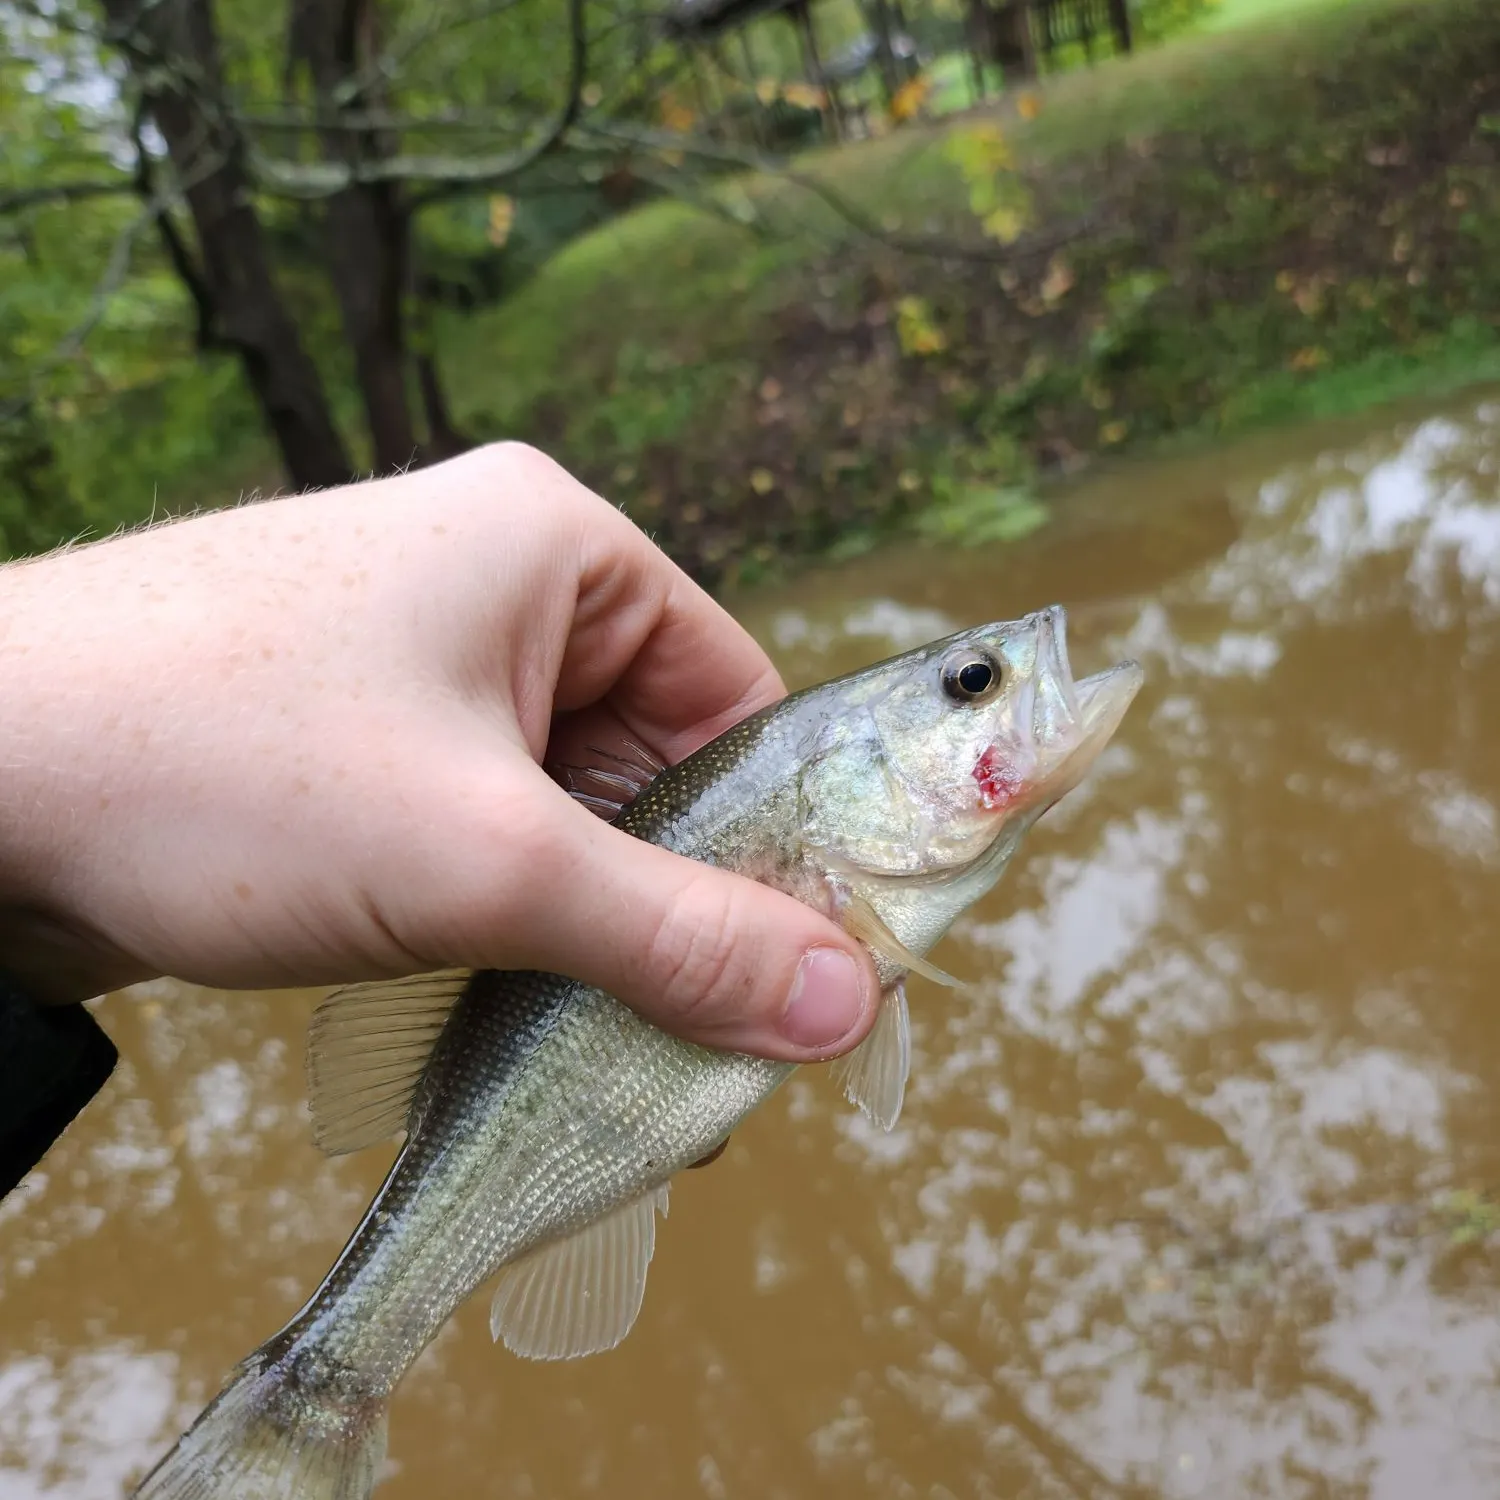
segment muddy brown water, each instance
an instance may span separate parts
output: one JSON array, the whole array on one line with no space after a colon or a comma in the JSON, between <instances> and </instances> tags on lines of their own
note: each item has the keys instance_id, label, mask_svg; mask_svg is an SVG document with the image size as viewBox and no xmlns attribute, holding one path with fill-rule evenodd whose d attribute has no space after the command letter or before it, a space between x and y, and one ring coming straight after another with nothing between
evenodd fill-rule
<instances>
[{"instance_id":1,"label":"muddy brown water","mask_svg":"<svg viewBox=\"0 0 1500 1500\"><path fill-rule=\"evenodd\" d=\"M1486 1194L1500 1182L1500 399L1473 395L1437 412L1408 412L1101 476L1058 504L1052 524L1012 547L882 553L745 601L741 611L797 684L825 677L951 629L1059 599L1073 607L1072 654L1080 672L1132 653L1149 683L1094 780L1042 824L1008 880L943 943L938 960L976 983L971 997L914 987L915 1070L904 1119L889 1138L866 1126L817 1072L803 1072L737 1136L720 1164L679 1182L637 1330L619 1351L570 1366L528 1366L490 1344L483 1296L464 1308L407 1380L394 1405L387 1500L862 1496L880 1500L1239 1496L1463 1500L1500 1494L1500 1214ZM107 1091L0 1213L0 1498L112 1500L319 1279L381 1176L389 1151L329 1163L308 1144L300 1048L313 994L228 995L157 984L107 998L100 1011L126 1059Z\"/></svg>"}]
</instances>

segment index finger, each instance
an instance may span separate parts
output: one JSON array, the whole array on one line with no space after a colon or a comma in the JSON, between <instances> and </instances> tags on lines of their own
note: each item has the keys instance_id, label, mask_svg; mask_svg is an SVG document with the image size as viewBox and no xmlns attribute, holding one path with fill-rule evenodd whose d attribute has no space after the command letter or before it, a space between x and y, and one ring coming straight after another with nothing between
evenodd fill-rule
<instances>
[{"instance_id":1,"label":"index finger","mask_svg":"<svg viewBox=\"0 0 1500 1500\"><path fill-rule=\"evenodd\" d=\"M603 701L633 733L670 763L680 759L734 724L785 695L785 687L768 656L743 627L617 510L600 500L598 523L584 528L573 626L559 675L554 706L563 713Z\"/></svg>"}]
</instances>

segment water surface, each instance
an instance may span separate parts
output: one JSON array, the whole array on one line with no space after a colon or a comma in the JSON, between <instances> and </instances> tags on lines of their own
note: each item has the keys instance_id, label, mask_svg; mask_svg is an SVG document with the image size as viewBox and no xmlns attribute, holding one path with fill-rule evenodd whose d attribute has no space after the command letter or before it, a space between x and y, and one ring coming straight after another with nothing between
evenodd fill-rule
<instances>
[{"instance_id":1,"label":"water surface","mask_svg":"<svg viewBox=\"0 0 1500 1500\"><path fill-rule=\"evenodd\" d=\"M483 1296L464 1308L408 1379L394 1405L387 1500L463 1497L954 1500L1212 1496L1475 1500L1500 1494L1500 1215L1486 1195L1500 1180L1500 405L1476 395L1441 412L1400 414L1102 476L1057 506L1056 520L1020 545L882 554L745 601L741 611L797 686L959 627L1060 600L1072 608L1072 659L1081 673L1132 653L1148 684L1094 779L1045 821L1006 882L954 930L937 960L975 983L968 998L914 983L915 1072L901 1126L886 1137L853 1114L826 1077L806 1070L737 1136L719 1165L678 1182L637 1331L615 1353L569 1366L528 1366L490 1344ZM314 994L208 994L164 982L107 998L100 1010L125 1059L107 1090L0 1213L0 1495L5 1500L114 1500L196 1411L231 1364L280 1325L321 1277L389 1162L389 1150L329 1163L308 1144L300 1048Z\"/></svg>"}]
</instances>

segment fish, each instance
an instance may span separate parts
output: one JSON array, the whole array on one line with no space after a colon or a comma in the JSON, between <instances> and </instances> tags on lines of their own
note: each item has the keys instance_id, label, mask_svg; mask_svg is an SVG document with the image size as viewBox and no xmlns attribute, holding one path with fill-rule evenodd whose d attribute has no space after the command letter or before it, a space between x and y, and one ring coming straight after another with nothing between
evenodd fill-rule
<instances>
[{"instance_id":1,"label":"fish","mask_svg":"<svg viewBox=\"0 0 1500 1500\"><path fill-rule=\"evenodd\" d=\"M315 1143L336 1155L405 1135L392 1168L326 1278L290 1322L233 1370L223 1389L136 1490L138 1500L364 1500L376 1485L385 1456L387 1406L402 1377L463 1301L492 1278L491 1334L517 1356L541 1360L583 1357L618 1346L637 1319L672 1177L707 1160L795 1072L795 1064L688 1043L658 1028L603 991L554 973L451 970L342 988L318 1005L308 1032L310 1100ZM958 984L925 956L960 915L994 886L1035 820L1083 780L1143 683L1134 661L1075 682L1067 655L1065 610L1056 605L1017 620L971 628L781 699L667 769L633 755L578 779L573 790L630 835L773 885L835 918L870 950L882 988L878 1016L865 1041L831 1066L851 1103L890 1130L901 1112L910 1064L907 976Z\"/></svg>"}]
</instances>

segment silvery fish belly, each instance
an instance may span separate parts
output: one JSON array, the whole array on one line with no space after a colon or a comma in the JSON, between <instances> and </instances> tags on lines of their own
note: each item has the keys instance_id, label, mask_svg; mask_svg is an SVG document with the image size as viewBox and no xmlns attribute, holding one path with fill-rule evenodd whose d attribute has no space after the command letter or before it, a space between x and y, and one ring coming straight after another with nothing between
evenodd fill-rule
<instances>
[{"instance_id":1,"label":"silvery fish belly","mask_svg":"<svg viewBox=\"0 0 1500 1500\"><path fill-rule=\"evenodd\" d=\"M292 1321L237 1368L222 1392L137 1491L142 1500L359 1500L372 1490L384 1456L386 1403L405 1372L462 1301L493 1276L492 1333L515 1353L534 1358L569 1358L610 1348L626 1336L640 1309L656 1231L673 1175L707 1157L793 1071L790 1065L694 1046L662 1032L604 993L553 974L458 971L342 990L319 1007L308 1040L315 1138L327 1152L354 1151L405 1131L406 1144L327 1279ZM769 882L828 912L870 947L884 988L880 1017L866 1041L834 1067L851 1101L888 1129L900 1112L910 1053L904 980L909 971L952 983L924 957L959 914L994 885L1031 823L1080 780L1117 727L1142 680L1132 662L1075 683L1066 654L1064 613L1058 609L969 630L787 698L637 787L622 772L585 772L577 789L628 832L679 853Z\"/></svg>"}]
</instances>

